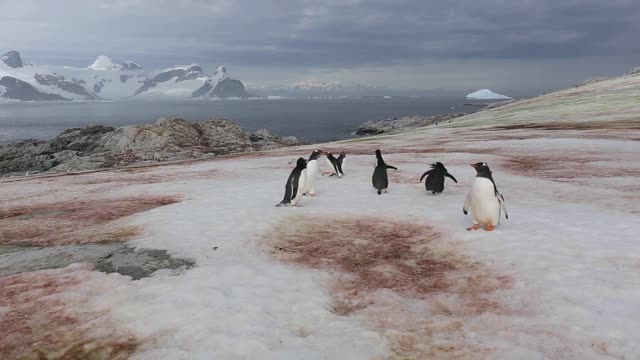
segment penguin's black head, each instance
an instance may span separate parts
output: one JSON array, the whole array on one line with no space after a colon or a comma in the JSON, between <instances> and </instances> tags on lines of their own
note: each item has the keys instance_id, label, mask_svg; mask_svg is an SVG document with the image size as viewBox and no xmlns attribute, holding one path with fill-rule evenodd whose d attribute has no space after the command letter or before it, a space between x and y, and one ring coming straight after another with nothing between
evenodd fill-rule
<instances>
[{"instance_id":1,"label":"penguin's black head","mask_svg":"<svg viewBox=\"0 0 640 360\"><path fill-rule=\"evenodd\" d=\"M346 158L346 153L345 152L341 152L339 156L343 158Z\"/></svg>"},{"instance_id":2,"label":"penguin's black head","mask_svg":"<svg viewBox=\"0 0 640 360\"><path fill-rule=\"evenodd\" d=\"M315 149L317 150L313 150L312 154L310 155L309 160L314 160L319 158L323 153L321 150Z\"/></svg>"},{"instance_id":3,"label":"penguin's black head","mask_svg":"<svg viewBox=\"0 0 640 360\"><path fill-rule=\"evenodd\" d=\"M431 164L431 167L434 168L444 168L444 165L440 162L435 162Z\"/></svg>"},{"instance_id":4,"label":"penguin's black head","mask_svg":"<svg viewBox=\"0 0 640 360\"><path fill-rule=\"evenodd\" d=\"M478 175L484 175L491 174L491 172L486 162L478 162L474 164L470 164L470 166L474 167L476 170Z\"/></svg>"},{"instance_id":5,"label":"penguin's black head","mask_svg":"<svg viewBox=\"0 0 640 360\"><path fill-rule=\"evenodd\" d=\"M377 157L381 157L381 152L378 148L375 152L375 153Z\"/></svg>"},{"instance_id":6,"label":"penguin's black head","mask_svg":"<svg viewBox=\"0 0 640 360\"><path fill-rule=\"evenodd\" d=\"M304 158L300 157L297 161L296 168L302 169L306 168L306 164L307 164L306 160Z\"/></svg>"}]
</instances>

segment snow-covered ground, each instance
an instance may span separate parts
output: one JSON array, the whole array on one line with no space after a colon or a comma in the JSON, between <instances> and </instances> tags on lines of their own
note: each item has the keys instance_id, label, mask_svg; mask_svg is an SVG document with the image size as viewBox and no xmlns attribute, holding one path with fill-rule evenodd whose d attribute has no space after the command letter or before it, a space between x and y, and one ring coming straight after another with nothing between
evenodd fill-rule
<instances>
[{"instance_id":1,"label":"snow-covered ground","mask_svg":"<svg viewBox=\"0 0 640 360\"><path fill-rule=\"evenodd\" d=\"M460 123L405 134L361 139L198 162L62 176L1 181L2 213L27 205L43 207L61 201L115 204L128 197L170 197L182 200L103 223L91 217L101 232L105 226L141 229L129 243L139 247L166 249L176 256L196 259L197 267L180 273L159 272L138 282L117 274L106 275L74 265L66 269L37 272L53 277L75 277L75 281L47 296L68 300L70 313L79 307L96 329L111 328L82 336L129 344L133 359L443 359L640 359L640 135L638 103L629 98L640 89L640 78L616 80L510 105L460 119ZM297 156L308 156L313 148L348 153L344 178L318 177L316 198L304 198L300 208L275 208L283 194L285 181ZM510 216L494 232L466 232L471 219L462 213L462 204L476 173L468 164L486 160L509 207ZM442 161L460 183L446 182L444 194L436 197L426 192L418 178L431 162ZM374 152L379 147L387 163L400 169L390 171L390 192L379 197L370 185ZM596 94L619 105L601 104L608 112L591 112L596 105L586 101ZM84 222L72 235L80 239L97 231ZM36 232L44 220L36 217L21 220ZM5 303L0 323L11 324L11 307ZM0 242L9 242L5 232Z\"/></svg>"}]
</instances>

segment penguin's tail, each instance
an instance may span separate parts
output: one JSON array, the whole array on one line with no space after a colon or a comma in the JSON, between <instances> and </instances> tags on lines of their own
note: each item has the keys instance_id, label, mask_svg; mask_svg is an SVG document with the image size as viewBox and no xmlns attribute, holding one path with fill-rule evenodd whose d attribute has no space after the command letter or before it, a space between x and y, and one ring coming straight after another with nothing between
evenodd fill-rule
<instances>
[{"instance_id":1,"label":"penguin's tail","mask_svg":"<svg viewBox=\"0 0 640 360\"><path fill-rule=\"evenodd\" d=\"M379 195L381 195L382 191L380 190L378 190L377 193Z\"/></svg>"}]
</instances>

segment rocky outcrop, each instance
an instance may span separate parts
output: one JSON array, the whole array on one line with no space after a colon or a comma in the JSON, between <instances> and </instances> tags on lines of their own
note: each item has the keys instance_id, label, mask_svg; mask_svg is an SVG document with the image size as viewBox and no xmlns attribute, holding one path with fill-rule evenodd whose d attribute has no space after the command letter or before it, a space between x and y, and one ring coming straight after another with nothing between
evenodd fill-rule
<instances>
[{"instance_id":1,"label":"rocky outcrop","mask_svg":"<svg viewBox=\"0 0 640 360\"><path fill-rule=\"evenodd\" d=\"M12 68L21 68L25 65L24 64L19 53L17 51L11 50L0 55L0 59L3 63Z\"/></svg>"},{"instance_id":2,"label":"rocky outcrop","mask_svg":"<svg viewBox=\"0 0 640 360\"><path fill-rule=\"evenodd\" d=\"M201 67L197 65L192 65L186 68L177 68L162 72L144 81L142 86L134 92L134 95L138 95L145 92L161 83L174 79L174 82L179 82L187 80L193 80L201 77L205 77L206 75Z\"/></svg>"},{"instance_id":3,"label":"rocky outcrop","mask_svg":"<svg viewBox=\"0 0 640 360\"><path fill-rule=\"evenodd\" d=\"M90 126L83 128L69 129L50 141L32 140L0 146L0 174L7 176L38 172L53 171L87 170L129 165L134 163L179 160L208 157L241 152L250 152L299 145L299 141L293 137L279 137L264 129L252 134L226 119L213 119L196 123L191 123L179 117L160 118L152 124L127 126L119 128L103 126Z\"/></svg>"},{"instance_id":4,"label":"rocky outcrop","mask_svg":"<svg viewBox=\"0 0 640 360\"><path fill-rule=\"evenodd\" d=\"M241 98L243 99L249 97L242 82L238 80L226 77L218 82L211 92L210 91L209 97L216 98Z\"/></svg>"},{"instance_id":5,"label":"rocky outcrop","mask_svg":"<svg viewBox=\"0 0 640 360\"><path fill-rule=\"evenodd\" d=\"M143 69L142 66L138 64L133 61L123 61L121 67L122 70L135 71L141 70Z\"/></svg>"},{"instance_id":6,"label":"rocky outcrop","mask_svg":"<svg viewBox=\"0 0 640 360\"><path fill-rule=\"evenodd\" d=\"M171 257L166 250L144 249L135 249L121 243L105 243L103 244L90 244L64 245L45 247L15 246L0 244L0 277L37 270L63 268L74 263L87 263L95 265L95 270L107 273L117 273L131 277L135 280L150 276L156 271L162 269L187 269L192 267L196 264L191 260Z\"/></svg>"},{"instance_id":7,"label":"rocky outcrop","mask_svg":"<svg viewBox=\"0 0 640 360\"><path fill-rule=\"evenodd\" d=\"M7 99L26 101L40 101L63 100L69 100L57 94L43 93L30 84L26 82L10 76L2 76L0 79L0 86L4 87L4 91L0 96Z\"/></svg>"},{"instance_id":8,"label":"rocky outcrop","mask_svg":"<svg viewBox=\"0 0 640 360\"><path fill-rule=\"evenodd\" d=\"M582 87L588 85L593 84L604 81L608 79L607 77L595 77L595 78L584 80L578 83L573 86L575 88Z\"/></svg>"},{"instance_id":9,"label":"rocky outcrop","mask_svg":"<svg viewBox=\"0 0 640 360\"><path fill-rule=\"evenodd\" d=\"M209 94L214 87L212 78L206 81L205 82L202 86L192 93L192 97L195 98L203 97Z\"/></svg>"},{"instance_id":10,"label":"rocky outcrop","mask_svg":"<svg viewBox=\"0 0 640 360\"><path fill-rule=\"evenodd\" d=\"M81 96L86 100L100 100L100 97L96 94L86 89L83 85L81 81L66 81L64 76L42 74L36 73L34 78L39 84L49 86L55 87L66 92L74 94Z\"/></svg>"},{"instance_id":11,"label":"rocky outcrop","mask_svg":"<svg viewBox=\"0 0 640 360\"><path fill-rule=\"evenodd\" d=\"M419 115L373 121L369 121L359 127L355 133L357 135L376 135L386 133L395 133L426 126L446 121L451 121L451 120L468 114L464 113L453 113L431 116L423 116Z\"/></svg>"}]
</instances>

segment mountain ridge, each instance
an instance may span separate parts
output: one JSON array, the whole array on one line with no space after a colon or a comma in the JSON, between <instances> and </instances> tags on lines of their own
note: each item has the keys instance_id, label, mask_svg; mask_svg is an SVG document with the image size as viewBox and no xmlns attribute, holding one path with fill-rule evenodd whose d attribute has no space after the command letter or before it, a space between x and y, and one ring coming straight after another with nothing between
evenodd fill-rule
<instances>
[{"instance_id":1,"label":"mountain ridge","mask_svg":"<svg viewBox=\"0 0 640 360\"><path fill-rule=\"evenodd\" d=\"M27 101L102 100L115 100L142 97L146 99L237 98L246 98L250 97L241 81L228 77L226 66L218 66L211 76L199 65L178 66L148 74L141 65L131 60L127 60L117 63L105 55L98 56L93 63L84 68L80 67L49 65L32 65L24 62L19 52L11 50L0 55L0 100Z\"/></svg>"}]
</instances>

